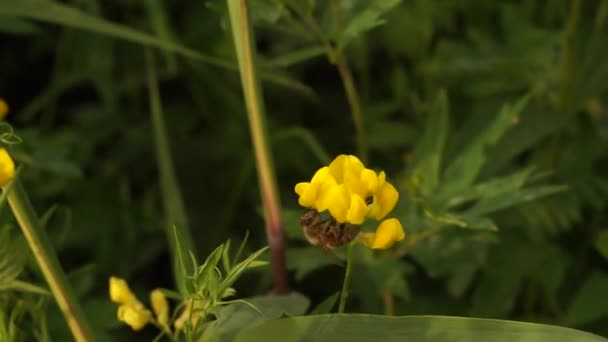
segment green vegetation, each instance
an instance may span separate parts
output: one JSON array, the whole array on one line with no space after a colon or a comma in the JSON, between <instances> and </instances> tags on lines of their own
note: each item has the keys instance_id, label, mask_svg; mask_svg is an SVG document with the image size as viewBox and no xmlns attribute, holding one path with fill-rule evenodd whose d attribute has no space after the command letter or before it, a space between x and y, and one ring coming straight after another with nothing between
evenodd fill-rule
<instances>
[{"instance_id":1,"label":"green vegetation","mask_svg":"<svg viewBox=\"0 0 608 342\"><path fill-rule=\"evenodd\" d=\"M540 1L406 0L230 0L198 1L0 0L0 121L0 341L148 341L155 340L220 341L267 341L278 334L287 340L385 341L483 341L602 341L608 332L608 1L570 0ZM331 249L310 245L299 223L305 211L293 187L342 154L355 155L373 171L383 170L400 197L390 216L399 220L407 236L384 250L372 250L357 242ZM366 221L359 229L371 237L379 222ZM333 218L323 212L317 219L328 226ZM109 277L116 285L110 298ZM369 217L361 203L360 217Z\"/></svg>"}]
</instances>

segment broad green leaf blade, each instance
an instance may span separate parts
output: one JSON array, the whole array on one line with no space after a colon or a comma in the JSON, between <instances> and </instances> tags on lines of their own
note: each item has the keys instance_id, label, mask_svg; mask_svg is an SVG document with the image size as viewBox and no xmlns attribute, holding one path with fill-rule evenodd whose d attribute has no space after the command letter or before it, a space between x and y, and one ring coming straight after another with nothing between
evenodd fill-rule
<instances>
[{"instance_id":1,"label":"broad green leaf blade","mask_svg":"<svg viewBox=\"0 0 608 342\"><path fill-rule=\"evenodd\" d=\"M414 178L418 180L421 193L425 196L429 196L438 184L441 160L449 126L449 112L447 96L445 91L440 91L432 107L423 137L417 145L412 158L413 171L412 172Z\"/></svg>"},{"instance_id":2,"label":"broad green leaf blade","mask_svg":"<svg viewBox=\"0 0 608 342\"><path fill-rule=\"evenodd\" d=\"M520 322L473 318L438 316L415 316L393 317L358 314L348 314L346 315L324 315L289 318L269 321L252 328L243 331L237 335L236 341L258 342L275 340L276 336L280 336L282 341L286 342L297 341L314 341L351 342L376 341L391 342L414 341L418 342L435 341L454 341L531 342L594 342L607 341L603 338L586 332L562 327Z\"/></svg>"}]
</instances>

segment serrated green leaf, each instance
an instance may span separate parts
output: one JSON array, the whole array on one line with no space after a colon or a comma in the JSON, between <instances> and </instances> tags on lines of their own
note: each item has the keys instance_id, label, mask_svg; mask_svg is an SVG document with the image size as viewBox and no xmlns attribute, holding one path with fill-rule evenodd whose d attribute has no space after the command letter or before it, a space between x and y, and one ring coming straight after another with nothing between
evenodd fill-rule
<instances>
[{"instance_id":1,"label":"serrated green leaf","mask_svg":"<svg viewBox=\"0 0 608 342\"><path fill-rule=\"evenodd\" d=\"M481 216L500 210L523 203L533 201L537 199L567 190L567 186L556 185L551 186L541 186L528 188L518 191L503 193L503 194L488 198L484 198L477 203L470 209L466 211L467 215Z\"/></svg>"},{"instance_id":2,"label":"serrated green leaf","mask_svg":"<svg viewBox=\"0 0 608 342\"><path fill-rule=\"evenodd\" d=\"M429 196L438 185L441 162L441 160L449 126L449 111L446 91L441 90L437 96L430 111L424 134L421 139L416 145L412 158L412 176L419 180L416 181L419 185L420 192L425 196Z\"/></svg>"},{"instance_id":3,"label":"serrated green leaf","mask_svg":"<svg viewBox=\"0 0 608 342\"><path fill-rule=\"evenodd\" d=\"M528 180L535 168L533 167L529 167L514 173L510 175L498 178L492 179L488 181L477 184L467 190L466 192L460 193L449 199L445 206L449 207L453 207L475 200L482 198L490 198L520 189L526 182Z\"/></svg>"},{"instance_id":4,"label":"serrated green leaf","mask_svg":"<svg viewBox=\"0 0 608 342\"><path fill-rule=\"evenodd\" d=\"M463 192L472 185L480 172L487 158L485 154L487 147L494 145L514 122L514 118L521 113L522 110L529 100L529 96L525 96L512 106L505 105L499 114L493 122L477 136L470 140L464 150L460 152L456 158L447 168L443 175L444 184L439 193L432 201L437 205L445 204L448 199L457 195L458 193Z\"/></svg>"},{"instance_id":5,"label":"serrated green leaf","mask_svg":"<svg viewBox=\"0 0 608 342\"><path fill-rule=\"evenodd\" d=\"M402 1L400 0L384 0L382 1L370 1L364 9L358 11L354 17L350 21L345 24L344 30L339 38L338 46L341 48L345 47L351 41L363 33L383 24L385 22L381 17Z\"/></svg>"}]
</instances>

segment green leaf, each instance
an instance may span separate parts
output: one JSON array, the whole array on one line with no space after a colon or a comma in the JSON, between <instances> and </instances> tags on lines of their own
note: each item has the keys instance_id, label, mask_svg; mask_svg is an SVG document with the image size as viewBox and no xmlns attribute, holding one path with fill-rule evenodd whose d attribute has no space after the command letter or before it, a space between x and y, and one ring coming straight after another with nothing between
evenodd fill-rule
<instances>
[{"instance_id":1,"label":"green leaf","mask_svg":"<svg viewBox=\"0 0 608 342\"><path fill-rule=\"evenodd\" d=\"M39 31L39 27L35 24L28 20L7 16L0 16L0 32L16 34L27 34L36 33Z\"/></svg>"},{"instance_id":2,"label":"green leaf","mask_svg":"<svg viewBox=\"0 0 608 342\"><path fill-rule=\"evenodd\" d=\"M335 292L320 303L311 311L312 316L313 315L330 313L335 306L339 298L340 294L340 292Z\"/></svg>"},{"instance_id":3,"label":"green leaf","mask_svg":"<svg viewBox=\"0 0 608 342\"><path fill-rule=\"evenodd\" d=\"M577 326L581 326L599 319L608 315L608 298L605 293L608 289L608 273L602 272L596 272L589 276L577 293L567 311L564 323L570 325Z\"/></svg>"},{"instance_id":4,"label":"green leaf","mask_svg":"<svg viewBox=\"0 0 608 342\"><path fill-rule=\"evenodd\" d=\"M605 257L608 262L608 230L601 230L597 235L594 242L594 245L598 252Z\"/></svg>"},{"instance_id":5,"label":"green leaf","mask_svg":"<svg viewBox=\"0 0 608 342\"><path fill-rule=\"evenodd\" d=\"M486 161L486 152L487 147L494 145L514 122L514 118L521 113L529 98L528 96L521 98L514 106L505 105L494 121L477 136L470 140L464 150L460 152L456 158L448 167L442 176L445 184L441 189L441 191L433 201L437 205L444 204L445 201L459 193L464 191L471 186L477 177Z\"/></svg>"},{"instance_id":6,"label":"green leaf","mask_svg":"<svg viewBox=\"0 0 608 342\"><path fill-rule=\"evenodd\" d=\"M312 46L290 51L282 55L273 58L267 62L268 66L273 67L281 67L283 68L288 67L316 57L321 56L325 53L325 49L319 46Z\"/></svg>"},{"instance_id":7,"label":"green leaf","mask_svg":"<svg viewBox=\"0 0 608 342\"><path fill-rule=\"evenodd\" d=\"M503 209L519 204L536 200L536 199L567 190L567 186L556 185L551 186L541 186L529 188L518 191L505 193L499 196L483 199L477 203L470 209L466 211L466 215L483 215Z\"/></svg>"},{"instance_id":8,"label":"green leaf","mask_svg":"<svg viewBox=\"0 0 608 342\"><path fill-rule=\"evenodd\" d=\"M187 277L192 275L194 272L195 265L192 264L192 260L188 257L188 253L185 245L178 229L173 225L173 229L175 244L176 261L179 271L176 271L176 277L175 277L177 284L176 284L179 291L184 297L188 294L194 293L194 288L192 283Z\"/></svg>"},{"instance_id":9,"label":"green leaf","mask_svg":"<svg viewBox=\"0 0 608 342\"><path fill-rule=\"evenodd\" d=\"M588 333L568 328L540 324L475 318L436 316L415 316L393 317L359 314L323 315L288 318L268 321L249 329L245 330L238 334L235 341L257 342L274 340L279 335L284 342L299 341L332 341L336 342L345 341L351 342L366 341L414 341L418 342L435 341L445 341L540 342L544 341L553 342L596 342L605 341L604 338Z\"/></svg>"},{"instance_id":10,"label":"green leaf","mask_svg":"<svg viewBox=\"0 0 608 342\"><path fill-rule=\"evenodd\" d=\"M441 160L449 126L449 112L447 96L445 91L440 91L430 111L424 134L421 139L416 145L412 158L412 172L414 179L417 179L421 193L425 196L430 196L432 192L436 187L439 181L439 176Z\"/></svg>"},{"instance_id":11,"label":"green leaf","mask_svg":"<svg viewBox=\"0 0 608 342\"><path fill-rule=\"evenodd\" d=\"M294 316L301 315L305 313L309 305L309 299L298 293L294 292L284 296L262 296L243 299L251 305L237 302L218 308L215 313L218 319L210 324L201 340L204 341L211 340L224 341L232 341L235 335L244 329L266 320L279 318L285 315Z\"/></svg>"},{"instance_id":12,"label":"green leaf","mask_svg":"<svg viewBox=\"0 0 608 342\"><path fill-rule=\"evenodd\" d=\"M270 248L267 246L253 253L243 261L235 265L227 275L220 285L218 291L219 294L223 294L225 290L231 287L234 283L240 276L258 257Z\"/></svg>"},{"instance_id":13,"label":"green leaf","mask_svg":"<svg viewBox=\"0 0 608 342\"><path fill-rule=\"evenodd\" d=\"M381 1L372 1L366 2L366 8L359 10L351 20L345 24L344 30L339 38L338 44L340 48L344 47L351 41L363 33L385 23L385 22L381 17L402 1L400 0L383 0Z\"/></svg>"},{"instance_id":14,"label":"green leaf","mask_svg":"<svg viewBox=\"0 0 608 342\"><path fill-rule=\"evenodd\" d=\"M174 52L183 56L199 60L211 65L231 70L236 70L236 65L222 59L204 54L179 44L164 40L121 24L117 24L86 13L78 9L57 2L46 0L5 0L0 2L0 16L38 20L63 26L75 28L97 33L143 45L159 48L166 51ZM308 96L314 95L309 87L280 75L265 73L260 73L260 77L276 83L299 91Z\"/></svg>"},{"instance_id":15,"label":"green leaf","mask_svg":"<svg viewBox=\"0 0 608 342\"><path fill-rule=\"evenodd\" d=\"M213 285L217 285L211 283L214 275L212 275L215 271L219 262L222 258L224 248L223 244L219 246L208 256L203 265L200 266L197 271L195 277L196 286L194 287L207 289L213 292L212 289ZM214 294L219 297L213 299L219 300L223 292L219 291Z\"/></svg>"}]
</instances>

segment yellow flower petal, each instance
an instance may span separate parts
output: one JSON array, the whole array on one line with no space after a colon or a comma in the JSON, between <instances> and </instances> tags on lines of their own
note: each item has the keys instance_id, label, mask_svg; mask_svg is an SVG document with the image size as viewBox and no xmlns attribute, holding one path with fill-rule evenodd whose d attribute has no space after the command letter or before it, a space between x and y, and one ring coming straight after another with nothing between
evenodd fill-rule
<instances>
[{"instance_id":1,"label":"yellow flower petal","mask_svg":"<svg viewBox=\"0 0 608 342\"><path fill-rule=\"evenodd\" d=\"M369 169L365 169L361 171L360 179L366 186L368 191L373 193L377 191L379 181L378 180L378 175L373 170Z\"/></svg>"},{"instance_id":2,"label":"yellow flower petal","mask_svg":"<svg viewBox=\"0 0 608 342\"><path fill-rule=\"evenodd\" d=\"M405 233L401 224L398 220L394 218L390 218L381 222L374 234L365 236L363 238L363 242L367 244L369 248L376 249L387 249L393 246L395 242L399 241L404 239Z\"/></svg>"},{"instance_id":3,"label":"yellow flower petal","mask_svg":"<svg viewBox=\"0 0 608 342\"><path fill-rule=\"evenodd\" d=\"M141 330L151 319L151 315L149 311L144 308L140 303L135 303L139 305L122 305L118 307L117 315L118 319L131 327L135 331Z\"/></svg>"},{"instance_id":4,"label":"yellow flower petal","mask_svg":"<svg viewBox=\"0 0 608 342\"><path fill-rule=\"evenodd\" d=\"M169 305L165 295L161 290L155 288L150 294L150 300L152 308L156 316L157 321L160 325L164 326L168 324L169 314Z\"/></svg>"},{"instance_id":5,"label":"yellow flower petal","mask_svg":"<svg viewBox=\"0 0 608 342\"><path fill-rule=\"evenodd\" d=\"M340 155L330 163L329 168L331 174L339 184L344 182L345 175L350 174L354 174L358 176L364 167L363 163L355 156L351 155Z\"/></svg>"},{"instance_id":6,"label":"yellow flower petal","mask_svg":"<svg viewBox=\"0 0 608 342\"><path fill-rule=\"evenodd\" d=\"M9 106L8 105L4 99L0 98L0 120L3 120L6 116L7 115L9 110Z\"/></svg>"},{"instance_id":7,"label":"yellow flower petal","mask_svg":"<svg viewBox=\"0 0 608 342\"><path fill-rule=\"evenodd\" d=\"M14 176L15 170L15 166L13 161L6 149L0 147L0 187L6 186L10 182Z\"/></svg>"},{"instance_id":8,"label":"yellow flower petal","mask_svg":"<svg viewBox=\"0 0 608 342\"><path fill-rule=\"evenodd\" d=\"M350 199L347 188L343 184L342 184L331 187L331 188L324 197L320 199L319 208L327 208L332 216L339 222L342 223L346 222L347 211L350 205Z\"/></svg>"},{"instance_id":9,"label":"yellow flower petal","mask_svg":"<svg viewBox=\"0 0 608 342\"><path fill-rule=\"evenodd\" d=\"M137 301L136 297L131 291L128 286L127 282L123 279L116 277L111 276L109 280L109 289L110 297L111 301L116 303L123 304L129 304Z\"/></svg>"},{"instance_id":10,"label":"yellow flower petal","mask_svg":"<svg viewBox=\"0 0 608 342\"><path fill-rule=\"evenodd\" d=\"M350 202L350 206L347 212L346 221L353 224L361 224L364 222L367 212L367 206L364 200L358 195L352 193Z\"/></svg>"},{"instance_id":11,"label":"yellow flower petal","mask_svg":"<svg viewBox=\"0 0 608 342\"><path fill-rule=\"evenodd\" d=\"M398 192L393 185L388 182L384 182L379 188L377 193L374 197L374 199L370 209L369 217L379 220L383 219L385 216L393 210L398 200L399 196Z\"/></svg>"}]
</instances>

